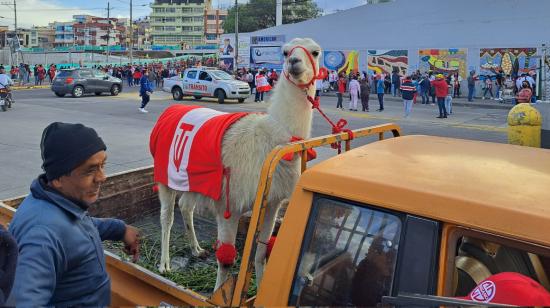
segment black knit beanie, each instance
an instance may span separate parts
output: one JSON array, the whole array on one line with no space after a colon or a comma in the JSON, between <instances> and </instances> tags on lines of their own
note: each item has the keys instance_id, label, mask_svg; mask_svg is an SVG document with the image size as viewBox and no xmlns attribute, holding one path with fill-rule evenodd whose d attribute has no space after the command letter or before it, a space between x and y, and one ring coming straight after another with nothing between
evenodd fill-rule
<instances>
[{"instance_id":1,"label":"black knit beanie","mask_svg":"<svg viewBox=\"0 0 550 308\"><path fill-rule=\"evenodd\" d=\"M43 132L40 146L43 163L42 167L46 174L47 179L50 181L69 173L89 158L98 152L106 150L106 146L95 130L81 124L77 124L54 122L46 127Z\"/></svg>"}]
</instances>

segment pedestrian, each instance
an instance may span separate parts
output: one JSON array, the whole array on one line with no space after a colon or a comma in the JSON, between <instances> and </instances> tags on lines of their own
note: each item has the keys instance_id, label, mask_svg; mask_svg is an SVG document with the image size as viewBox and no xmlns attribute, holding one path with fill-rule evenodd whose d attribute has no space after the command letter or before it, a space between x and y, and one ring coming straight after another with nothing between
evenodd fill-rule
<instances>
[{"instance_id":1,"label":"pedestrian","mask_svg":"<svg viewBox=\"0 0 550 308\"><path fill-rule=\"evenodd\" d=\"M436 75L431 72L430 72L428 76L430 81L430 85L429 92L432 99L432 101L431 105L435 105L436 101L436 94L435 89L432 83L431 82L436 80Z\"/></svg>"},{"instance_id":2,"label":"pedestrian","mask_svg":"<svg viewBox=\"0 0 550 308\"><path fill-rule=\"evenodd\" d=\"M470 72L468 78L467 77L468 91L468 100L469 102L473 102L473 100L475 93L475 89L477 78L477 76L475 70L474 70Z\"/></svg>"},{"instance_id":3,"label":"pedestrian","mask_svg":"<svg viewBox=\"0 0 550 308\"><path fill-rule=\"evenodd\" d=\"M491 76L487 75L485 76L484 85L484 92L482 98L484 101L488 91L491 96L491 99L494 99L493 90L492 92L493 84Z\"/></svg>"},{"instance_id":4,"label":"pedestrian","mask_svg":"<svg viewBox=\"0 0 550 308\"><path fill-rule=\"evenodd\" d=\"M531 87L529 82L525 79L522 84L522 88L521 89L518 93L516 97L516 104L523 103L530 103L532 99L533 93L533 91Z\"/></svg>"},{"instance_id":5,"label":"pedestrian","mask_svg":"<svg viewBox=\"0 0 550 308\"><path fill-rule=\"evenodd\" d=\"M315 82L316 91L315 93L315 97L319 97L322 91L323 87L323 80L319 79L318 78Z\"/></svg>"},{"instance_id":6,"label":"pedestrian","mask_svg":"<svg viewBox=\"0 0 550 308\"><path fill-rule=\"evenodd\" d=\"M453 87L453 97L461 98L460 97L460 85L462 81L462 78L457 71L452 75L451 80L451 84Z\"/></svg>"},{"instance_id":7,"label":"pedestrian","mask_svg":"<svg viewBox=\"0 0 550 308\"><path fill-rule=\"evenodd\" d=\"M443 75L441 74L437 74L436 76L436 80L432 81L431 83L434 90L435 95L437 98L438 107L439 111L439 116L436 118L447 118L447 111L445 105L445 99L447 95L448 91L448 85Z\"/></svg>"},{"instance_id":8,"label":"pedestrian","mask_svg":"<svg viewBox=\"0 0 550 308\"><path fill-rule=\"evenodd\" d=\"M385 90L384 93L386 94L390 94L391 92L391 84L392 86L391 78L389 73L386 73L384 77L384 86Z\"/></svg>"},{"instance_id":9,"label":"pedestrian","mask_svg":"<svg viewBox=\"0 0 550 308\"><path fill-rule=\"evenodd\" d=\"M34 76L35 82L35 86L38 85L39 82L38 77L38 65L35 65L33 69Z\"/></svg>"},{"instance_id":10,"label":"pedestrian","mask_svg":"<svg viewBox=\"0 0 550 308\"><path fill-rule=\"evenodd\" d=\"M385 84L384 79L381 75L377 75L376 80L376 88L379 104L379 109L377 109L377 111L382 112L384 109L384 102Z\"/></svg>"},{"instance_id":11,"label":"pedestrian","mask_svg":"<svg viewBox=\"0 0 550 308\"><path fill-rule=\"evenodd\" d=\"M149 74L147 70L145 70L143 74L139 83L140 85L140 95L142 98L141 106L139 109L142 113L146 113L148 112L145 108L148 103L149 103L150 99L150 97L153 91L152 86L148 78L148 74Z\"/></svg>"},{"instance_id":12,"label":"pedestrian","mask_svg":"<svg viewBox=\"0 0 550 308\"><path fill-rule=\"evenodd\" d=\"M350 86L349 86L351 98L349 106L349 110L352 111L358 111L357 108L359 98L361 94L361 87L358 81L358 77L359 76L355 75L350 82Z\"/></svg>"},{"instance_id":13,"label":"pedestrian","mask_svg":"<svg viewBox=\"0 0 550 308\"><path fill-rule=\"evenodd\" d=\"M369 83L368 78L363 78L360 83L360 91L361 95L362 111L365 112L369 112L369 103L370 87Z\"/></svg>"},{"instance_id":14,"label":"pedestrian","mask_svg":"<svg viewBox=\"0 0 550 308\"><path fill-rule=\"evenodd\" d=\"M38 77L38 84L41 86L45 78L46 72L43 66L40 64L38 67L37 71Z\"/></svg>"},{"instance_id":15,"label":"pedestrian","mask_svg":"<svg viewBox=\"0 0 550 308\"><path fill-rule=\"evenodd\" d=\"M346 90L346 82L344 76L341 75L337 83L338 92L337 93L337 104L336 108L339 109L343 110L343 96Z\"/></svg>"},{"instance_id":16,"label":"pedestrian","mask_svg":"<svg viewBox=\"0 0 550 308\"><path fill-rule=\"evenodd\" d=\"M256 77L256 89L255 102L263 102L264 100L264 93L265 93L271 90L272 88L268 82L264 72L262 69Z\"/></svg>"},{"instance_id":17,"label":"pedestrian","mask_svg":"<svg viewBox=\"0 0 550 308\"><path fill-rule=\"evenodd\" d=\"M495 81L496 83L495 100L502 101L502 90L504 87L504 77L500 68L497 68L496 70Z\"/></svg>"},{"instance_id":18,"label":"pedestrian","mask_svg":"<svg viewBox=\"0 0 550 308\"><path fill-rule=\"evenodd\" d=\"M16 241L10 233L0 223L0 241L2 249L0 249L0 306L4 306L11 292L15 278L16 264L17 266L18 249ZM4 68L1 64L0 67Z\"/></svg>"},{"instance_id":19,"label":"pedestrian","mask_svg":"<svg viewBox=\"0 0 550 308\"><path fill-rule=\"evenodd\" d=\"M416 92L416 87L412 81L410 76L406 76L404 80L400 87L400 89L402 96L404 104L404 118L408 118L411 112L412 108L413 101L416 95L417 91Z\"/></svg>"},{"instance_id":20,"label":"pedestrian","mask_svg":"<svg viewBox=\"0 0 550 308\"><path fill-rule=\"evenodd\" d=\"M428 104L429 102L429 95L431 84L429 79L427 75L423 74L419 83L421 90L420 94L422 98L422 104Z\"/></svg>"},{"instance_id":21,"label":"pedestrian","mask_svg":"<svg viewBox=\"0 0 550 308\"><path fill-rule=\"evenodd\" d=\"M106 146L94 129L78 124L54 122L46 127L42 134L40 148L45 173L40 175L32 183L30 188L31 192L19 206L9 226L9 230L17 241L19 252L12 295L18 307L67 306L109 306L111 298L110 279L106 270L105 259L101 240L123 241L127 251L136 262L139 253L138 230L117 219L89 217L87 210L99 197L101 185L105 182Z\"/></svg>"},{"instance_id":22,"label":"pedestrian","mask_svg":"<svg viewBox=\"0 0 550 308\"><path fill-rule=\"evenodd\" d=\"M448 85L448 91L447 95L445 99L445 107L448 114L452 114L452 103L454 92L455 92L454 87L451 82Z\"/></svg>"},{"instance_id":23,"label":"pedestrian","mask_svg":"<svg viewBox=\"0 0 550 308\"><path fill-rule=\"evenodd\" d=\"M399 75L397 70L394 70L391 76L391 88L393 96L396 97L399 91L400 87L401 80L401 76Z\"/></svg>"},{"instance_id":24,"label":"pedestrian","mask_svg":"<svg viewBox=\"0 0 550 308\"><path fill-rule=\"evenodd\" d=\"M331 71L329 75L330 90L333 91L336 89L336 82L338 81L338 77L335 71Z\"/></svg>"},{"instance_id":25,"label":"pedestrian","mask_svg":"<svg viewBox=\"0 0 550 308\"><path fill-rule=\"evenodd\" d=\"M142 74L139 68L136 68L134 72L133 71L134 85L140 85L141 80L142 76Z\"/></svg>"}]
</instances>

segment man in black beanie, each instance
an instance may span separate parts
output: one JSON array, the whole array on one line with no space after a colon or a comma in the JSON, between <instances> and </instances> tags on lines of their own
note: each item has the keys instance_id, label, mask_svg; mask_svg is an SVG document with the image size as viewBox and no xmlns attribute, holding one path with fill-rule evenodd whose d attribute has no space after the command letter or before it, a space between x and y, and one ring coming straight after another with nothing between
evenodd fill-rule
<instances>
[{"instance_id":1,"label":"man in black beanie","mask_svg":"<svg viewBox=\"0 0 550 308\"><path fill-rule=\"evenodd\" d=\"M9 229L16 239L19 249L13 294L16 306L110 306L110 280L107 274L101 240L121 240L125 243L127 252L133 255L135 261L138 255L138 232L136 228L124 224L121 220L93 218L87 215L87 208L98 199L101 185L106 179L104 171L106 160L106 146L95 130L84 125L55 122L46 127L42 135L41 152L45 174L40 175L31 185L31 192L20 205L10 225Z\"/></svg>"}]
</instances>

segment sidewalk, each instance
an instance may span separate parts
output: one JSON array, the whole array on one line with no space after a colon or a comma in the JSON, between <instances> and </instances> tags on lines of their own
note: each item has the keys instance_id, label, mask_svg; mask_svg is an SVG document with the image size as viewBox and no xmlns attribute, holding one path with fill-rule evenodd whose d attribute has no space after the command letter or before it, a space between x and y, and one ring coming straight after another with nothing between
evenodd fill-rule
<instances>
[{"instance_id":1,"label":"sidewalk","mask_svg":"<svg viewBox=\"0 0 550 308\"><path fill-rule=\"evenodd\" d=\"M508 104L500 103L494 100L489 99L485 100L478 99L474 99L474 102L468 102L466 98L460 97L462 98L453 98L452 104L455 106L467 107L482 108L496 109L509 110L516 105ZM403 102L402 98L398 96L394 97L390 94L384 94L384 101ZM321 96L328 97L336 97L336 92L328 92L324 93L321 93ZM370 100L377 103L377 95L370 93ZM417 103L422 100L417 99ZM344 102L346 98L344 95ZM347 92L345 95L349 95Z\"/></svg>"}]
</instances>

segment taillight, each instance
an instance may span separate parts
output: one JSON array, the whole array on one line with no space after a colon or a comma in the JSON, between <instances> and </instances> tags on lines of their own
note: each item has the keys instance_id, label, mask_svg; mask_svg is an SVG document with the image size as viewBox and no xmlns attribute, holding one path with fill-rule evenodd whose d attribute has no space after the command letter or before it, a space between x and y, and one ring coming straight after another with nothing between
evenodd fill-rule
<instances>
[{"instance_id":1,"label":"taillight","mask_svg":"<svg viewBox=\"0 0 550 308\"><path fill-rule=\"evenodd\" d=\"M66 84L72 84L74 80L75 79L71 77L67 77L65 81Z\"/></svg>"}]
</instances>

